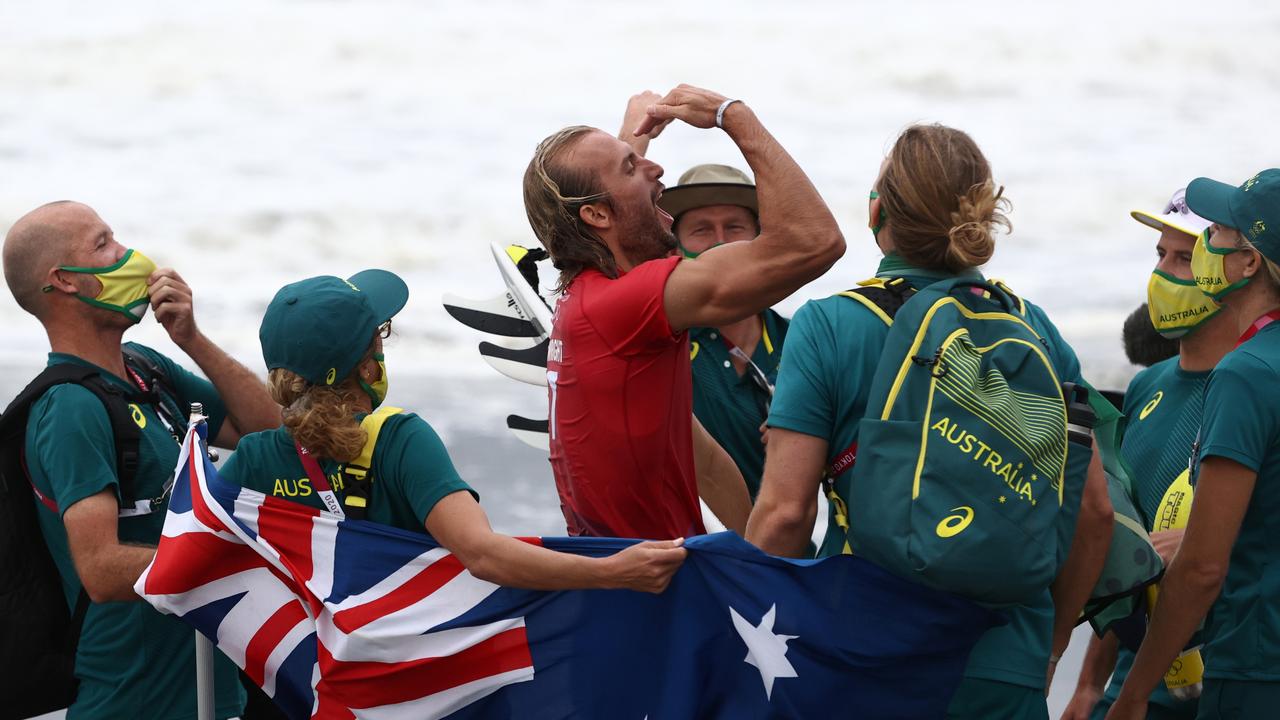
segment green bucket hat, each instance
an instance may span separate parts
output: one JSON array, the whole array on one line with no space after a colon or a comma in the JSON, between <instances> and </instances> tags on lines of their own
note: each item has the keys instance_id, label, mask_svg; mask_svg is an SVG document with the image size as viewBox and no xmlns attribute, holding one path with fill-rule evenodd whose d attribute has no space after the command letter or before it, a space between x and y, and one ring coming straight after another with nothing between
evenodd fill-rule
<instances>
[{"instance_id":1,"label":"green bucket hat","mask_svg":"<svg viewBox=\"0 0 1280 720\"><path fill-rule=\"evenodd\" d=\"M317 276L287 285L277 292L266 310L259 333L263 354L268 370L283 368L296 373L312 384L332 385L346 378L365 354L373 340L376 329L401 310L408 300L408 287L401 278L388 271L371 269L359 272L345 280L334 276Z\"/></svg>"},{"instance_id":2,"label":"green bucket hat","mask_svg":"<svg viewBox=\"0 0 1280 720\"><path fill-rule=\"evenodd\" d=\"M1187 188L1186 203L1194 213L1217 224L1238 230L1265 256L1274 262L1280 262L1280 169L1271 168L1260 172L1236 187L1204 177L1193 180Z\"/></svg>"}]
</instances>

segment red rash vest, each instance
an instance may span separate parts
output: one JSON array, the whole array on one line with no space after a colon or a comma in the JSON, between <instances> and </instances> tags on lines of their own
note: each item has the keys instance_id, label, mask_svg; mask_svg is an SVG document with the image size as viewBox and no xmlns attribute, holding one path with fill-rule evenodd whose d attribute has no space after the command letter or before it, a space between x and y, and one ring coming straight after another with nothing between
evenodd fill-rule
<instances>
[{"instance_id":1,"label":"red rash vest","mask_svg":"<svg viewBox=\"0 0 1280 720\"><path fill-rule=\"evenodd\" d=\"M550 425L550 461L570 535L671 539L704 533L695 477L692 442L692 391L688 333L673 333L664 310L663 297L666 281L681 259L676 257L647 261L614 280L595 270L586 270L574 279L556 307L548 357Z\"/></svg>"}]
</instances>

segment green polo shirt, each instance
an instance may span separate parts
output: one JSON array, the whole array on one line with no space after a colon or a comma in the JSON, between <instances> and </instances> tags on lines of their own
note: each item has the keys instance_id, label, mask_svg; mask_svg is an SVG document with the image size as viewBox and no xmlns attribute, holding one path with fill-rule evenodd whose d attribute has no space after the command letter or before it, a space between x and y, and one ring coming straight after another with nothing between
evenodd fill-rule
<instances>
[{"instance_id":1,"label":"green polo shirt","mask_svg":"<svg viewBox=\"0 0 1280 720\"><path fill-rule=\"evenodd\" d=\"M459 476L444 445L431 426L415 414L403 413L386 419L377 440L370 471L373 477L371 494L366 519L410 531L425 532L425 520L437 502L453 492L466 491L479 497ZM284 427L245 436L220 470L220 476L243 487L324 509L324 504L309 479L295 448L293 438ZM345 497L346 489L340 464L332 460L317 458L340 502Z\"/></svg>"},{"instance_id":2,"label":"green polo shirt","mask_svg":"<svg viewBox=\"0 0 1280 720\"><path fill-rule=\"evenodd\" d=\"M1175 356L1143 370L1132 379L1125 394L1124 413L1127 421L1120 451L1132 472L1132 494L1146 528L1153 527L1160 503L1169 486L1187 469L1202 416L1204 389L1210 373L1185 371L1179 365L1179 358ZM1197 711L1197 701L1176 701L1169 693L1164 683L1160 681L1151 695L1150 702L1174 711L1177 717L1194 718ZM1133 663L1136 654L1121 646L1113 674L1104 697L1113 704Z\"/></svg>"},{"instance_id":3,"label":"green polo shirt","mask_svg":"<svg viewBox=\"0 0 1280 720\"><path fill-rule=\"evenodd\" d=\"M77 651L75 672L80 681L76 702L68 709L67 718L153 718L164 720L196 717L194 685L195 670L193 630L176 617L161 614L144 601L92 603L87 611ZM80 385L65 384L53 387L32 405L25 436L26 463L34 487L58 506L57 514L37 499L37 516L46 542L60 574L69 607L73 607L82 587L72 562L62 516L74 503L107 489L118 493L115 444L107 414L98 398ZM180 447L152 406L142 405L138 423L142 431L135 484L138 500L158 496L173 473ZM155 351L132 343L128 345L144 354L166 374L182 408L193 402L203 402L211 435L216 435L226 416L225 407L211 383L191 373ZM237 716L242 710L245 698L232 663L220 654L216 654L217 717ZM121 542L151 545L158 543L166 512L163 508L150 514L118 519L118 536ZM138 390L131 382L99 368L104 379L126 391ZM94 366L72 355L51 352L47 364L72 363ZM186 410L174 407L178 417L186 418Z\"/></svg>"},{"instance_id":4,"label":"green polo shirt","mask_svg":"<svg viewBox=\"0 0 1280 720\"><path fill-rule=\"evenodd\" d=\"M1258 473L1238 537L1231 550L1229 568L1223 587L1211 610L1205 632L1206 643L1202 651L1206 666L1206 679L1280 682L1280 567L1274 540L1280 536L1280 323L1271 323L1222 359L1208 379L1205 395L1200 459L1214 456L1228 458Z\"/></svg>"},{"instance_id":5,"label":"green polo shirt","mask_svg":"<svg viewBox=\"0 0 1280 720\"><path fill-rule=\"evenodd\" d=\"M837 459L856 441L859 423L867 407L869 389L889 330L885 323L861 304L846 297L835 296L807 302L792 319L768 425L823 438L828 442L828 464ZM1009 623L985 634L972 653L965 673L967 677L1043 689L1050 648L1053 607L1048 588L1038 602L1008 611ZM1060 381L1081 383L1079 364L1074 353L1040 309L1026 302L1027 321L1048 344L1049 354ZM912 267L893 254L883 258L876 275L883 278L902 277L918 289L949 276ZM1076 462L1071 465L1080 471L1068 479L1068 487L1075 487L1074 501L1064 505L1063 527L1074 527L1086 463ZM840 554L845 539L832 513L819 556Z\"/></svg>"},{"instance_id":6,"label":"green polo shirt","mask_svg":"<svg viewBox=\"0 0 1280 720\"><path fill-rule=\"evenodd\" d=\"M693 380L693 413L716 441L726 450L742 473L753 501L758 493L764 466L765 450L761 440L760 426L764 423L769 394L753 381L749 370L739 376L732 362L729 348L719 331L713 328L695 328L690 330L690 351ZM788 324L786 319L770 309L762 313L762 336L750 358L771 384L776 381L778 365Z\"/></svg>"}]
</instances>

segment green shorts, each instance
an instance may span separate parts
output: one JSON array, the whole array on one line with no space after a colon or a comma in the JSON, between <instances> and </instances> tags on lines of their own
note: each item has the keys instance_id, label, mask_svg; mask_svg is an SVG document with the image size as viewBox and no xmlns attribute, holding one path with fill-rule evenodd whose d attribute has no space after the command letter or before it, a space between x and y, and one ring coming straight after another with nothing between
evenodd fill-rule
<instances>
[{"instance_id":1,"label":"green shorts","mask_svg":"<svg viewBox=\"0 0 1280 720\"><path fill-rule=\"evenodd\" d=\"M946 715L947 720L987 720L994 718L1013 720L1048 720L1048 709L1044 690L995 681L971 678L963 678L948 708Z\"/></svg>"},{"instance_id":2,"label":"green shorts","mask_svg":"<svg viewBox=\"0 0 1280 720\"><path fill-rule=\"evenodd\" d=\"M1251 720L1255 718L1272 718L1280 715L1280 682L1271 682L1205 679L1203 692L1200 699L1197 720Z\"/></svg>"}]
</instances>

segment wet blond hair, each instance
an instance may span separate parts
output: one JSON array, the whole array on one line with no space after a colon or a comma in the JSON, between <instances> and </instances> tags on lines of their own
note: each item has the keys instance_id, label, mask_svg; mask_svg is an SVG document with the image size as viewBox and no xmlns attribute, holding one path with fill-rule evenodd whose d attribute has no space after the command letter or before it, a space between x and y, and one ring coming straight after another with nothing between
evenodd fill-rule
<instances>
[{"instance_id":1,"label":"wet blond hair","mask_svg":"<svg viewBox=\"0 0 1280 720\"><path fill-rule=\"evenodd\" d=\"M316 456L348 463L359 455L367 441L367 435L354 415L361 410L359 399L366 396L359 383L359 371L354 371L341 381L333 385L320 385L311 383L292 371L282 368L270 370L268 377L268 389L273 400L282 407L283 423L295 441ZM372 357L374 345L356 365L357 369Z\"/></svg>"},{"instance_id":2,"label":"wet blond hair","mask_svg":"<svg viewBox=\"0 0 1280 720\"><path fill-rule=\"evenodd\" d=\"M994 229L996 225L1012 230L1006 214L1010 204L1003 197L1003 188L994 186L988 161L968 134L950 127L935 125L912 125L901 133L890 152L879 180L877 189L897 254L918 267L955 272L986 264L995 252Z\"/></svg>"},{"instance_id":3,"label":"wet blond hair","mask_svg":"<svg viewBox=\"0 0 1280 720\"><path fill-rule=\"evenodd\" d=\"M573 166L563 161L563 156L588 133L597 129L586 126L569 126L546 138L538 145L523 177L523 196L527 217L535 235L551 257L554 266L561 272L556 291L562 293L577 275L587 269L596 269L610 277L617 277L617 265L610 250L581 218L580 207L595 202L608 202L608 193L604 191L597 173L585 168Z\"/></svg>"}]
</instances>

